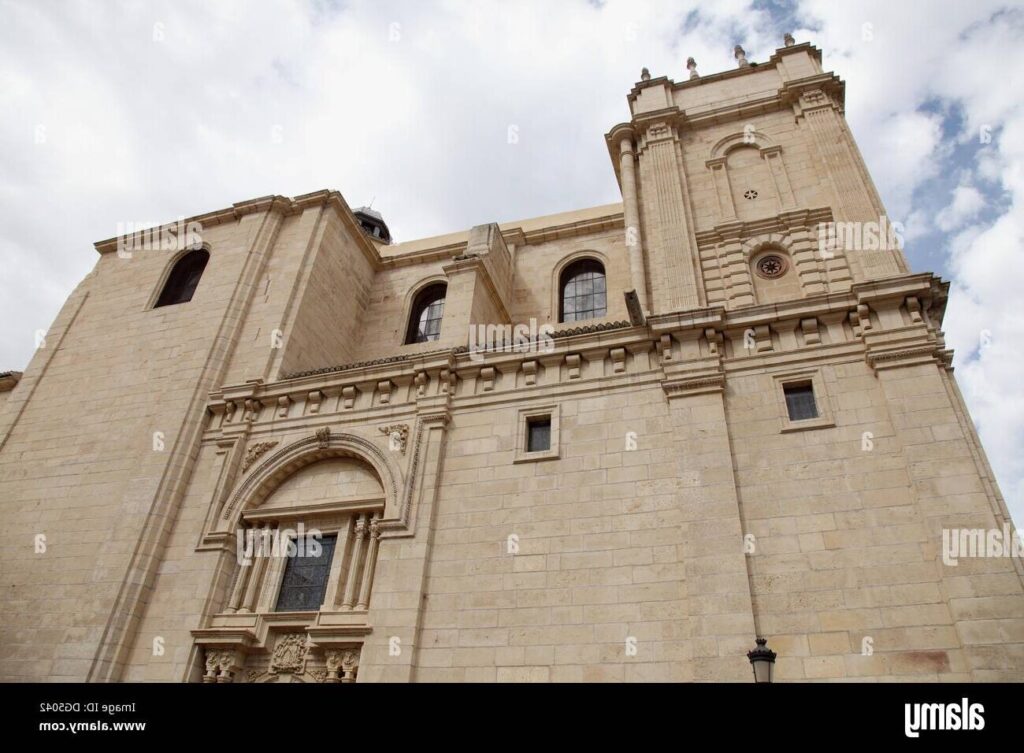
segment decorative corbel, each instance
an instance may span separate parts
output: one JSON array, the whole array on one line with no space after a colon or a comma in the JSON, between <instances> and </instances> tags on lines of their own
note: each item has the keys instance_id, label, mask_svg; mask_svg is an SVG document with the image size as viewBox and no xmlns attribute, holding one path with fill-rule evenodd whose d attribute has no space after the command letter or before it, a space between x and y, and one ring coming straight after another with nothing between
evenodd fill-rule
<instances>
[{"instance_id":1,"label":"decorative corbel","mask_svg":"<svg viewBox=\"0 0 1024 753\"><path fill-rule=\"evenodd\" d=\"M915 323L920 323L923 321L920 300L915 296L906 297L905 305L912 322Z\"/></svg>"},{"instance_id":2,"label":"decorative corbel","mask_svg":"<svg viewBox=\"0 0 1024 753\"><path fill-rule=\"evenodd\" d=\"M662 360L667 362L672 360L672 338L670 334L663 334L660 338L660 346L662 354Z\"/></svg>"},{"instance_id":3,"label":"decorative corbel","mask_svg":"<svg viewBox=\"0 0 1024 753\"><path fill-rule=\"evenodd\" d=\"M323 397L323 393L319 390L314 390L309 393L307 398L308 408L308 414L319 414Z\"/></svg>"},{"instance_id":4,"label":"decorative corbel","mask_svg":"<svg viewBox=\"0 0 1024 753\"><path fill-rule=\"evenodd\" d=\"M343 387L341 391L344 409L353 409L356 396L356 388L352 385Z\"/></svg>"},{"instance_id":5,"label":"decorative corbel","mask_svg":"<svg viewBox=\"0 0 1024 753\"><path fill-rule=\"evenodd\" d=\"M625 371L626 367L626 353L625 348L610 348L609 355L613 369L613 373L620 373Z\"/></svg>"},{"instance_id":6,"label":"decorative corbel","mask_svg":"<svg viewBox=\"0 0 1024 753\"><path fill-rule=\"evenodd\" d=\"M576 379L580 377L581 361L581 356L578 354L566 354L565 361L569 379Z\"/></svg>"},{"instance_id":7,"label":"decorative corbel","mask_svg":"<svg viewBox=\"0 0 1024 753\"><path fill-rule=\"evenodd\" d=\"M527 386L536 384L538 369L538 361L534 360L529 360L522 363L522 369L524 377L524 382Z\"/></svg>"},{"instance_id":8,"label":"decorative corbel","mask_svg":"<svg viewBox=\"0 0 1024 753\"><path fill-rule=\"evenodd\" d=\"M494 367L485 367L480 370L480 376L483 391L493 391L495 384L496 371Z\"/></svg>"},{"instance_id":9,"label":"decorative corbel","mask_svg":"<svg viewBox=\"0 0 1024 753\"><path fill-rule=\"evenodd\" d=\"M707 342L709 354L713 356L721 355L721 347L724 339L722 334L713 328L705 328L704 332L704 336Z\"/></svg>"},{"instance_id":10,"label":"decorative corbel","mask_svg":"<svg viewBox=\"0 0 1024 753\"><path fill-rule=\"evenodd\" d=\"M817 318L806 318L800 320L800 327L803 333L805 345L816 345L821 343L818 322Z\"/></svg>"},{"instance_id":11,"label":"decorative corbel","mask_svg":"<svg viewBox=\"0 0 1024 753\"><path fill-rule=\"evenodd\" d=\"M414 383L416 387L416 393L417 397L422 397L426 394L426 390L429 379L427 371L420 371L415 374Z\"/></svg>"},{"instance_id":12,"label":"decorative corbel","mask_svg":"<svg viewBox=\"0 0 1024 753\"><path fill-rule=\"evenodd\" d=\"M244 401L244 405L243 422L254 423L258 418L263 405L258 399L252 398L246 398Z\"/></svg>"}]
</instances>

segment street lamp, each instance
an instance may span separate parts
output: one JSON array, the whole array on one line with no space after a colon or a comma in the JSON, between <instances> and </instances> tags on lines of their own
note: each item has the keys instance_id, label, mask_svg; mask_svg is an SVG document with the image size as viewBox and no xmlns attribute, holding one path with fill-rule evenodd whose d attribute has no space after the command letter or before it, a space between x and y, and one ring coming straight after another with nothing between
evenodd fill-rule
<instances>
[{"instance_id":1,"label":"street lamp","mask_svg":"<svg viewBox=\"0 0 1024 753\"><path fill-rule=\"evenodd\" d=\"M777 654L766 647L766 639L760 637L756 639L757 648L747 653L748 659L752 665L755 681L755 683L771 683L773 680L773 670Z\"/></svg>"}]
</instances>

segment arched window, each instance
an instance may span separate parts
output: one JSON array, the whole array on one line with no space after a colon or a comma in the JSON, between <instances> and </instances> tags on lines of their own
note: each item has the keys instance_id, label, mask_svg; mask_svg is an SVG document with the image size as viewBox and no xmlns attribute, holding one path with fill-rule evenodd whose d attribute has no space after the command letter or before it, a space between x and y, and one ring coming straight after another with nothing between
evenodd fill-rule
<instances>
[{"instance_id":1,"label":"arched window","mask_svg":"<svg viewBox=\"0 0 1024 753\"><path fill-rule=\"evenodd\" d=\"M198 249L189 252L180 258L175 264L155 305L157 307L187 302L191 300L199 282L209 258L209 253L203 249Z\"/></svg>"},{"instance_id":2,"label":"arched window","mask_svg":"<svg viewBox=\"0 0 1024 753\"><path fill-rule=\"evenodd\" d=\"M412 344L438 340L440 335L446 292L446 285L442 283L428 286L417 294L413 304L406 336L405 344Z\"/></svg>"},{"instance_id":3,"label":"arched window","mask_svg":"<svg viewBox=\"0 0 1024 753\"><path fill-rule=\"evenodd\" d=\"M604 267L600 262L592 259L582 259L567 266L560 277L561 299L560 322L569 322L604 317L607 311L606 282Z\"/></svg>"}]
</instances>

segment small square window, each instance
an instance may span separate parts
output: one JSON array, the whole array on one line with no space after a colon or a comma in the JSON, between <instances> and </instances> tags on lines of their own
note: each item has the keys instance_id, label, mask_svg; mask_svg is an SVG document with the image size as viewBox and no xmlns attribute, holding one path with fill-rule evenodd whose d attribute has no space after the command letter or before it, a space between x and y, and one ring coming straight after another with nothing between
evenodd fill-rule
<instances>
[{"instance_id":1,"label":"small square window","mask_svg":"<svg viewBox=\"0 0 1024 753\"><path fill-rule=\"evenodd\" d=\"M785 401L790 421L798 421L818 418L819 414L815 401L814 392L811 382L788 384L784 386Z\"/></svg>"},{"instance_id":2,"label":"small square window","mask_svg":"<svg viewBox=\"0 0 1024 753\"><path fill-rule=\"evenodd\" d=\"M528 419L527 424L527 452L538 452L550 450L551 444L551 420L549 415L545 417L537 417Z\"/></svg>"},{"instance_id":3,"label":"small square window","mask_svg":"<svg viewBox=\"0 0 1024 753\"><path fill-rule=\"evenodd\" d=\"M513 463L530 462L551 460L559 458L559 421L560 409L557 403L518 409L516 416L516 446Z\"/></svg>"}]
</instances>

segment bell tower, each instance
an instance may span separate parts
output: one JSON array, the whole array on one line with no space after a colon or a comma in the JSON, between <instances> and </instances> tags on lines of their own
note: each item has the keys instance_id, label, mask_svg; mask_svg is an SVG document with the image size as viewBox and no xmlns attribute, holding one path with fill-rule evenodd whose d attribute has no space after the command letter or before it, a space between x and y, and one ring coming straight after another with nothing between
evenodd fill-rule
<instances>
[{"instance_id":1,"label":"bell tower","mask_svg":"<svg viewBox=\"0 0 1024 753\"><path fill-rule=\"evenodd\" d=\"M889 220L844 117L844 84L836 75L822 71L820 51L808 43L796 44L788 34L785 43L763 64L748 60L742 46L734 48L737 68L701 77L693 57L687 61L688 79L678 83L665 76L652 77L646 68L628 96L631 120L614 127L605 138L622 193L632 283L646 313L666 313L722 305L731 308L848 289L854 283L907 273L899 226Z\"/></svg>"}]
</instances>

